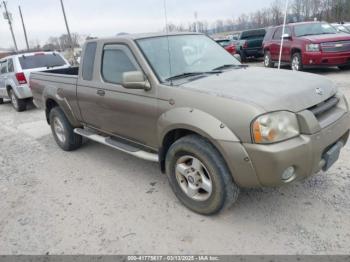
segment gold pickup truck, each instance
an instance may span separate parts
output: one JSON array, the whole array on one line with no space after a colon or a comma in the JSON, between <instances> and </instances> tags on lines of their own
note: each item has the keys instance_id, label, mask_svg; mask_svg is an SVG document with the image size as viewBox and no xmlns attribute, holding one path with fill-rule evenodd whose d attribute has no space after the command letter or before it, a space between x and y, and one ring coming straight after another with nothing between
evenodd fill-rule
<instances>
[{"instance_id":1,"label":"gold pickup truck","mask_svg":"<svg viewBox=\"0 0 350 262\"><path fill-rule=\"evenodd\" d=\"M303 179L321 170L328 170L336 161L349 136L350 121L349 106L345 98L335 87L333 83L325 78L311 74L244 66L211 39L201 34L186 33L174 34L127 35L116 38L90 40L84 45L80 68L61 69L31 74L30 82L35 104L44 109L56 142L63 150L70 151L80 148L84 137L98 142L145 160L159 162L161 170L167 174L174 193L185 206L198 213L208 215L216 213L235 202L241 187L279 186Z\"/></svg>"}]
</instances>

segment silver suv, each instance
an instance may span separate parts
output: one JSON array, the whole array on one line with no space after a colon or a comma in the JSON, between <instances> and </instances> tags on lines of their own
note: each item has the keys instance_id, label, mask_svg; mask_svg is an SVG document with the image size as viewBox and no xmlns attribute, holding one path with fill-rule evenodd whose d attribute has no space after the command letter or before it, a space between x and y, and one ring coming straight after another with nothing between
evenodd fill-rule
<instances>
[{"instance_id":1,"label":"silver suv","mask_svg":"<svg viewBox=\"0 0 350 262\"><path fill-rule=\"evenodd\" d=\"M26 110L26 106L28 101L32 100L32 93L28 84L29 76L31 72L43 71L51 69L58 69L70 67L69 63L57 52L38 52L36 53L32 53L18 54L6 57L0 60L0 104L2 104L5 99L10 99L15 110L19 112Z\"/></svg>"}]
</instances>

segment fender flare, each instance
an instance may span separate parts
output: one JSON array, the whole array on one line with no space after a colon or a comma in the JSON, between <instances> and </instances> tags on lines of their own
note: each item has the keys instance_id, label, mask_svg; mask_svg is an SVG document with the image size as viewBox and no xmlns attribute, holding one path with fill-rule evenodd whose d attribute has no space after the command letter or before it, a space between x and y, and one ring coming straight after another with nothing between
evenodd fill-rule
<instances>
[{"instance_id":1,"label":"fender flare","mask_svg":"<svg viewBox=\"0 0 350 262\"><path fill-rule=\"evenodd\" d=\"M73 127L79 127L82 125L81 124L78 120L74 114L70 104L69 103L66 98L62 97L57 94L57 88L51 89L45 88L43 91L42 97L43 97L45 113L47 114L47 100L51 100L55 101L57 105L61 108L68 120ZM47 119L49 123L49 115L47 115Z\"/></svg>"},{"instance_id":2,"label":"fender flare","mask_svg":"<svg viewBox=\"0 0 350 262\"><path fill-rule=\"evenodd\" d=\"M192 131L201 135L206 138L210 141L215 143L216 139L217 140L232 142L240 142L240 140L224 123L213 116L207 113L200 110L186 107L187 108L178 108L172 109L162 114L158 120L157 129L159 135L158 140L159 145L162 145L164 139L167 134L173 130L180 129L186 129Z\"/></svg>"},{"instance_id":3,"label":"fender flare","mask_svg":"<svg viewBox=\"0 0 350 262\"><path fill-rule=\"evenodd\" d=\"M249 156L244 148L241 144L241 141L238 136L233 133L222 121L207 113L197 109L185 108L176 108L168 111L161 115L158 121L157 129L159 136L159 145L163 146L163 141L170 132L179 129L183 129L191 131L204 137L215 146L225 160L228 167L235 182L242 187L255 187L260 185L253 166L251 162L246 160ZM240 173L245 175L243 176L238 174L236 165L239 167ZM165 160L160 157L161 168L164 161ZM159 152L161 157L166 151ZM231 161L233 157L236 162Z\"/></svg>"}]
</instances>

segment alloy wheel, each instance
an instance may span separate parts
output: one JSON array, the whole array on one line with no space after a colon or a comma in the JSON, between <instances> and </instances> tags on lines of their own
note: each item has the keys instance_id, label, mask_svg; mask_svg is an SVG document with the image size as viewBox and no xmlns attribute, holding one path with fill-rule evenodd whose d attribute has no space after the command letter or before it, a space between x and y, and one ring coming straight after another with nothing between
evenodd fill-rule
<instances>
[{"instance_id":1,"label":"alloy wheel","mask_svg":"<svg viewBox=\"0 0 350 262\"><path fill-rule=\"evenodd\" d=\"M61 143L65 143L66 139L66 137L64 127L61 121L58 117L55 117L53 123L53 125L56 136Z\"/></svg>"},{"instance_id":2,"label":"alloy wheel","mask_svg":"<svg viewBox=\"0 0 350 262\"><path fill-rule=\"evenodd\" d=\"M212 191L213 187L212 180L210 174L204 164L198 159L192 156L184 156L179 158L176 164L176 178L179 185L183 192L190 198L197 201L204 201L210 198Z\"/></svg>"}]
</instances>

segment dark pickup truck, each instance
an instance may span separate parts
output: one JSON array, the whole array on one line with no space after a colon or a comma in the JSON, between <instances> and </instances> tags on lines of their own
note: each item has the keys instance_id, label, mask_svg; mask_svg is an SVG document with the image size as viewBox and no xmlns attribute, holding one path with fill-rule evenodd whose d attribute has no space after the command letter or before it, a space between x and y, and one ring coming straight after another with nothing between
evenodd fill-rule
<instances>
[{"instance_id":1,"label":"dark pickup truck","mask_svg":"<svg viewBox=\"0 0 350 262\"><path fill-rule=\"evenodd\" d=\"M174 34L169 35L161 34L121 36L117 38L90 40L84 46L81 67L32 73L29 79L35 104L44 109L55 140L63 150L70 151L82 146L82 136L142 159L159 163L162 171L166 173L174 193L185 206L201 214L213 214L234 203L238 196L240 187L278 186L305 178L321 170L328 170L337 160L341 150L348 139L350 124L349 106L345 98L328 79L310 74L244 66L213 40L201 34Z\"/></svg>"},{"instance_id":2,"label":"dark pickup truck","mask_svg":"<svg viewBox=\"0 0 350 262\"><path fill-rule=\"evenodd\" d=\"M266 34L266 30L264 29L256 29L252 30L242 31L239 35L238 40L234 41L233 42L236 48L236 52L241 56L241 61L245 62L248 57L252 57L256 58L263 57L263 51L262 46L264 38Z\"/></svg>"}]
</instances>

